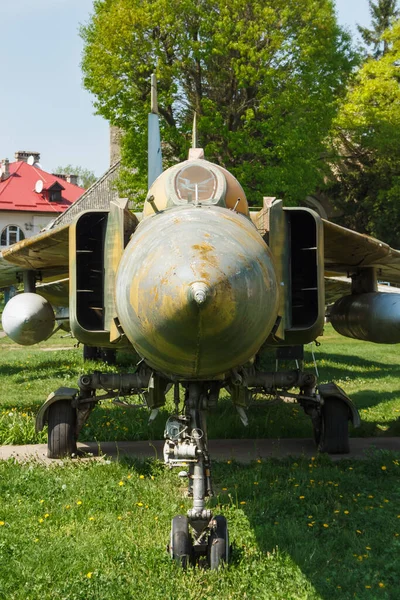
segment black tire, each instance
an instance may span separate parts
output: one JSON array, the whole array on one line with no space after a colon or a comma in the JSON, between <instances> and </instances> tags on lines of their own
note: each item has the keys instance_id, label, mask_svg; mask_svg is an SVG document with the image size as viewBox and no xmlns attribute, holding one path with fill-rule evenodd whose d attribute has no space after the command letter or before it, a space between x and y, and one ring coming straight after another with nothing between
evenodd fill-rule
<instances>
[{"instance_id":1,"label":"black tire","mask_svg":"<svg viewBox=\"0 0 400 600\"><path fill-rule=\"evenodd\" d=\"M349 410L345 402L336 398L330 398L325 400L322 410L321 432L318 447L319 451L334 454L344 454L349 453L349 435L348 430Z\"/></svg>"},{"instance_id":2,"label":"black tire","mask_svg":"<svg viewBox=\"0 0 400 600\"><path fill-rule=\"evenodd\" d=\"M48 449L47 456L50 458L61 458L75 454L77 449L75 436L76 424L76 411L72 406L70 401L66 400L62 400L54 403L48 409Z\"/></svg>"},{"instance_id":3,"label":"black tire","mask_svg":"<svg viewBox=\"0 0 400 600\"><path fill-rule=\"evenodd\" d=\"M94 361L98 360L99 354L99 348L85 345L83 347L83 359L84 361L89 360L94 360Z\"/></svg>"},{"instance_id":4,"label":"black tire","mask_svg":"<svg viewBox=\"0 0 400 600\"><path fill-rule=\"evenodd\" d=\"M186 516L178 515L172 519L171 530L171 535L169 551L172 558L185 569L192 561L192 543L189 531L188 520Z\"/></svg>"},{"instance_id":5,"label":"black tire","mask_svg":"<svg viewBox=\"0 0 400 600\"><path fill-rule=\"evenodd\" d=\"M209 565L212 570L216 570L221 567L225 566L229 561L229 536L227 522L225 517L220 515L213 518L215 525L213 528L209 537L208 546L208 557Z\"/></svg>"}]
</instances>

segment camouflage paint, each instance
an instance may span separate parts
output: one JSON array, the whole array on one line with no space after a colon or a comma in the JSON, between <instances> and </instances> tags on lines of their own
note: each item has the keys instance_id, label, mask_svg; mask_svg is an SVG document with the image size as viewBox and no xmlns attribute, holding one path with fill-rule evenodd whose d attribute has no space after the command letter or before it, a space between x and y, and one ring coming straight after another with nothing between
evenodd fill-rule
<instances>
[{"instance_id":1,"label":"camouflage paint","mask_svg":"<svg viewBox=\"0 0 400 600\"><path fill-rule=\"evenodd\" d=\"M142 221L124 252L118 271L116 283L116 302L118 317L124 332L139 354L153 367L167 374L175 374L188 379L212 378L246 362L255 354L270 332L276 320L278 299L276 279L270 251L254 226L247 217L219 207L192 206L174 208L157 214ZM194 298L192 284L201 283L207 291L205 302L199 304Z\"/></svg>"}]
</instances>

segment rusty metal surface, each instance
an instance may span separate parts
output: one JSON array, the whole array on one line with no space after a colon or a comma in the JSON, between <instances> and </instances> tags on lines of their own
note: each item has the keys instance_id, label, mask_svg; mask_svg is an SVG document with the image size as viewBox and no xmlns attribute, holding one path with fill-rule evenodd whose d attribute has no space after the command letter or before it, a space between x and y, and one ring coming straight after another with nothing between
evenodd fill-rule
<instances>
[{"instance_id":1,"label":"rusty metal surface","mask_svg":"<svg viewBox=\"0 0 400 600\"><path fill-rule=\"evenodd\" d=\"M255 354L270 332L276 320L278 293L271 253L254 226L247 217L219 207L195 207L191 206L169 210L146 219L139 225L121 260L116 283L116 301L118 316L125 333L137 351L153 367L167 374L173 373L182 377L196 379L217 377L232 368L243 364Z\"/></svg>"}]
</instances>

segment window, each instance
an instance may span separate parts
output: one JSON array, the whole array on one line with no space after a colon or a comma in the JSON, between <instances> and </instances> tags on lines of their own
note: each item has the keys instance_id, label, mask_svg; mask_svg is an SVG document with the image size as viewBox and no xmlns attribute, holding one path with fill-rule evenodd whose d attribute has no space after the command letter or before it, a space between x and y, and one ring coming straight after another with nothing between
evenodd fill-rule
<instances>
[{"instance_id":1,"label":"window","mask_svg":"<svg viewBox=\"0 0 400 600\"><path fill-rule=\"evenodd\" d=\"M49 198L50 202L61 202L62 198L61 194L61 190L56 189L54 190L50 190L49 194Z\"/></svg>"},{"instance_id":2,"label":"window","mask_svg":"<svg viewBox=\"0 0 400 600\"><path fill-rule=\"evenodd\" d=\"M3 246L8 246L15 243L25 239L25 236L22 230L18 226L14 225L9 225L3 229L1 234L0 245Z\"/></svg>"}]
</instances>

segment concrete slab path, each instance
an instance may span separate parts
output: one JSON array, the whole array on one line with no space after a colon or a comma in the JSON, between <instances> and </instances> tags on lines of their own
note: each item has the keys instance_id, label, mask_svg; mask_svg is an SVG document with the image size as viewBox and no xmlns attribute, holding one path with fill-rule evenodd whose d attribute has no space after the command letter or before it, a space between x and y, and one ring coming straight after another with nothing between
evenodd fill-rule
<instances>
[{"instance_id":1,"label":"concrete slab path","mask_svg":"<svg viewBox=\"0 0 400 600\"><path fill-rule=\"evenodd\" d=\"M218 461L235 460L242 463L248 463L259 458L283 458L289 456L303 456L308 457L315 456L316 450L314 443L311 439L254 439L248 440L236 439L234 440L210 440L209 447L212 460ZM152 458L163 459L163 441L158 441L116 442L102 442L78 443L79 460L92 460L97 457L106 457L112 460L125 456L141 459ZM374 450L387 450L400 453L400 438L378 438L351 438L350 443L350 455L330 455L332 460L339 460L344 458L355 459L368 459L368 453ZM47 444L11 446L0 446L0 461L14 458L19 461L37 460L46 464L51 464L55 461L47 458Z\"/></svg>"}]
</instances>

